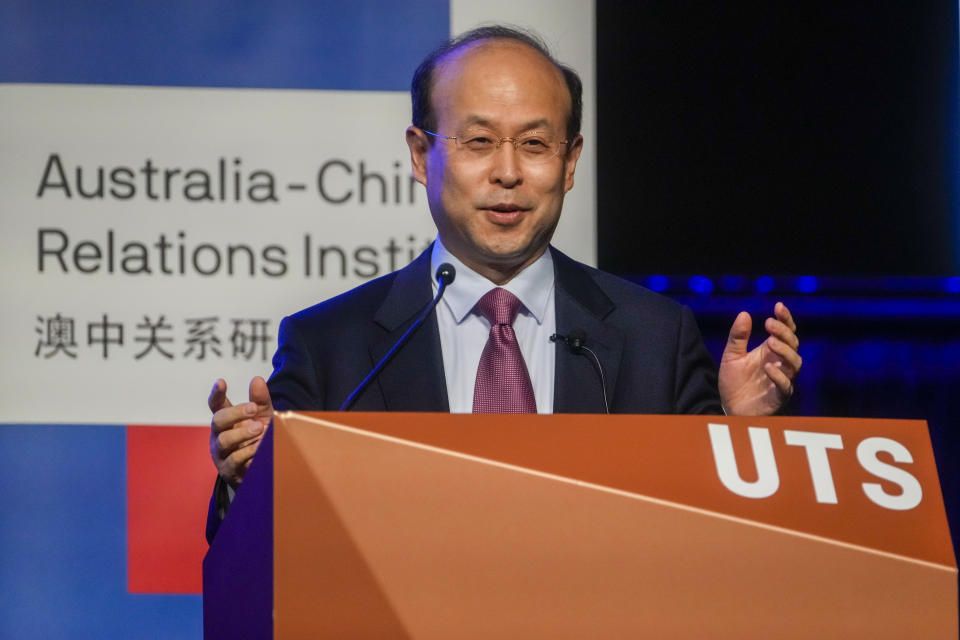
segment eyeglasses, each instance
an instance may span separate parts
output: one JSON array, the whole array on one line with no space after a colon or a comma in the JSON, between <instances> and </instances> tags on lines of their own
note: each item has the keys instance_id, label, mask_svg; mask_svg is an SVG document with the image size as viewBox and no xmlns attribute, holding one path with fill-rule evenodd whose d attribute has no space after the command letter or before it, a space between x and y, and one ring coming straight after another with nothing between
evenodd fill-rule
<instances>
[{"instance_id":1,"label":"eyeglasses","mask_svg":"<svg viewBox=\"0 0 960 640\"><path fill-rule=\"evenodd\" d=\"M425 130L424 132L437 138L454 141L458 153L472 159L483 159L491 156L506 142L512 144L522 160L535 164L546 163L556 157L568 142L568 140L556 140L540 132L535 131L515 137L500 137L488 131L482 130L470 131L454 136L448 136Z\"/></svg>"}]
</instances>

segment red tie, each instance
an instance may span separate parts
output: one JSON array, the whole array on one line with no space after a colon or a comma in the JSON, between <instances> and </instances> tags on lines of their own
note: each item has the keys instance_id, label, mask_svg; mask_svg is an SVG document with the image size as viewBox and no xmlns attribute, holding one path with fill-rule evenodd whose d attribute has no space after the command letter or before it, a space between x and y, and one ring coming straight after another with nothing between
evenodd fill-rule
<instances>
[{"instance_id":1,"label":"red tie","mask_svg":"<svg viewBox=\"0 0 960 640\"><path fill-rule=\"evenodd\" d=\"M517 341L512 325L521 305L519 299L505 289L495 288L484 295L477 304L476 308L491 324L490 334L481 356L476 378L473 405L473 413L536 413L536 402L530 378Z\"/></svg>"}]
</instances>

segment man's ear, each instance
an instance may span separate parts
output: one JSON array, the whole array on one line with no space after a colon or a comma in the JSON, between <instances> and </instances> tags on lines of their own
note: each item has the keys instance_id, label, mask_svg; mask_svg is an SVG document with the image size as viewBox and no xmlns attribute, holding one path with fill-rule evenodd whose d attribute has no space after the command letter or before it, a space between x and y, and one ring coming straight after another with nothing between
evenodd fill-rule
<instances>
[{"instance_id":1,"label":"man's ear","mask_svg":"<svg viewBox=\"0 0 960 640\"><path fill-rule=\"evenodd\" d=\"M583 136L578 134L568 145L569 147L565 157L564 172L564 193L568 192L574 185L574 175L578 160L582 151L583 143Z\"/></svg>"},{"instance_id":2,"label":"man's ear","mask_svg":"<svg viewBox=\"0 0 960 640\"><path fill-rule=\"evenodd\" d=\"M417 127L412 125L406 129L406 141L410 150L412 171L415 180L425 186L427 185L427 155L429 151L429 142L425 133Z\"/></svg>"}]
</instances>

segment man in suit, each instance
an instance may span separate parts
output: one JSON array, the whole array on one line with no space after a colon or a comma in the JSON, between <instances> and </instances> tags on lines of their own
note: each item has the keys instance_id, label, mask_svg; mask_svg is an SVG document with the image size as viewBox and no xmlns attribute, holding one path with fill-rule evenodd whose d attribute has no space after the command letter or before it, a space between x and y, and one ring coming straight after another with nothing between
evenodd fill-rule
<instances>
[{"instance_id":1,"label":"man in suit","mask_svg":"<svg viewBox=\"0 0 960 640\"><path fill-rule=\"evenodd\" d=\"M764 325L770 335L762 345L748 352L751 318L743 311L734 322L718 376L689 310L657 294L576 262L549 246L567 192L571 189L584 138L580 135L581 89L576 73L554 61L542 44L530 35L498 26L470 31L430 54L416 71L412 87L413 123L406 131L414 177L425 186L438 237L432 248L407 267L283 320L271 381L252 380L247 403L233 406L227 398L225 381L217 380L208 402L212 412L211 453L220 475L211 510L214 531L234 488L240 484L275 409L335 410L411 324L434 295L433 272L444 261L457 267L456 280L437 309L352 406L358 410L437 411L488 411L491 406L510 411L578 412L770 414L792 394L792 381L801 365L793 318L781 302ZM512 378L485 373L491 348L510 351ZM484 308L489 294L510 307L508 321L493 320ZM573 347L549 341L552 334L577 337Z\"/></svg>"}]
</instances>

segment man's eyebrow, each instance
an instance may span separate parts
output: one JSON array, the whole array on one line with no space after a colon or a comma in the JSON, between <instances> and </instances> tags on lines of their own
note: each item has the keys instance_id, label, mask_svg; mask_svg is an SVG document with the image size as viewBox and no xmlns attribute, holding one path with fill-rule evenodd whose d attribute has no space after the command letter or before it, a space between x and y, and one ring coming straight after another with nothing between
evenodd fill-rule
<instances>
[{"instance_id":1,"label":"man's eyebrow","mask_svg":"<svg viewBox=\"0 0 960 640\"><path fill-rule=\"evenodd\" d=\"M552 129L548 118L540 118L523 124L519 129L522 131L528 131L536 129ZM471 115L464 121L464 126L481 126L493 129L494 127L493 123L483 116L475 115Z\"/></svg>"},{"instance_id":2,"label":"man's eyebrow","mask_svg":"<svg viewBox=\"0 0 960 640\"><path fill-rule=\"evenodd\" d=\"M466 119L464 125L477 125L490 127L491 123L487 119L480 116L472 115Z\"/></svg>"}]
</instances>

